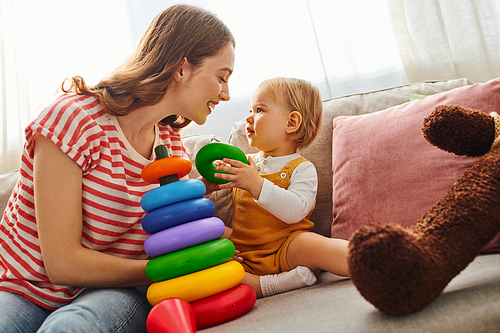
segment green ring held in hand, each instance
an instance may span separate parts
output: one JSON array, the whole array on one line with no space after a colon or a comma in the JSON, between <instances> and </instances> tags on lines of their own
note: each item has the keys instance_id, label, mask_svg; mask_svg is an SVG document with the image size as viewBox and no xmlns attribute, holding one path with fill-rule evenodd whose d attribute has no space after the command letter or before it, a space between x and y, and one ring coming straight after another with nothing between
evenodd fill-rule
<instances>
[{"instance_id":1,"label":"green ring held in hand","mask_svg":"<svg viewBox=\"0 0 500 333\"><path fill-rule=\"evenodd\" d=\"M228 183L229 181L214 177L214 173L225 173L227 172L216 171L214 161L221 160L224 158L234 159L242 162L248 164L247 156L237 147L233 145L225 143L216 142L208 144L201 148L197 154L195 164L198 171L204 178L213 183Z\"/></svg>"},{"instance_id":2,"label":"green ring held in hand","mask_svg":"<svg viewBox=\"0 0 500 333\"><path fill-rule=\"evenodd\" d=\"M178 251L154 258L149 261L146 266L146 273L149 279L155 282L163 281L209 268L226 262L232 259L235 253L235 246L230 240L222 238Z\"/></svg>"}]
</instances>

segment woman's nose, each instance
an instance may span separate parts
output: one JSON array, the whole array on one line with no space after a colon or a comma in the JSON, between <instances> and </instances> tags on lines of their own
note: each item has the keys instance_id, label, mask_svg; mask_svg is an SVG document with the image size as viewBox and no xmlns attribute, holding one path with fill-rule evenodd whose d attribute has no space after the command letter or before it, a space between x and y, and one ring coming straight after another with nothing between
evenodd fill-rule
<instances>
[{"instance_id":1,"label":"woman's nose","mask_svg":"<svg viewBox=\"0 0 500 333\"><path fill-rule=\"evenodd\" d=\"M219 95L220 99L224 101L229 101L230 99L229 87L226 83L225 85L223 85L222 89Z\"/></svg>"}]
</instances>

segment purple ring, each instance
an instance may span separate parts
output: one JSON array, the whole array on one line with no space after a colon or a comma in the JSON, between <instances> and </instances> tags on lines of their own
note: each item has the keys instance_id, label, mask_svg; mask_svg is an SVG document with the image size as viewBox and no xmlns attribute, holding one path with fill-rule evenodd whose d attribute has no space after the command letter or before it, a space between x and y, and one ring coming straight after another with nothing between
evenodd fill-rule
<instances>
[{"instance_id":1,"label":"purple ring","mask_svg":"<svg viewBox=\"0 0 500 333\"><path fill-rule=\"evenodd\" d=\"M175 226L150 235L145 241L144 246L145 252L152 257L157 257L169 253L177 251L217 239L222 237L225 231L225 226L222 220L216 217L209 217Z\"/></svg>"}]
</instances>

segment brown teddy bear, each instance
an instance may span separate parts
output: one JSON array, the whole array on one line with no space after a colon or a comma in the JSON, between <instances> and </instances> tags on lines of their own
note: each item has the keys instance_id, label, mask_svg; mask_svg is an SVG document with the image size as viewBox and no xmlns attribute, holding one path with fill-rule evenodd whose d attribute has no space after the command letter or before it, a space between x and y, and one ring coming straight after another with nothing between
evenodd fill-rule
<instances>
[{"instance_id":1,"label":"brown teddy bear","mask_svg":"<svg viewBox=\"0 0 500 333\"><path fill-rule=\"evenodd\" d=\"M500 134L500 117L452 105L443 105L435 108L431 114L425 118L422 130L427 141L442 149L459 155L480 156L471 168L467 170L455 183L449 192L420 218L415 225L406 229L396 224L374 223L360 228L351 237L349 245L349 268L352 281L364 298L384 313L397 316L404 315L420 310L436 298L453 278L457 275L479 254L481 250L500 230L500 149L495 149L498 143L496 139Z\"/></svg>"}]
</instances>

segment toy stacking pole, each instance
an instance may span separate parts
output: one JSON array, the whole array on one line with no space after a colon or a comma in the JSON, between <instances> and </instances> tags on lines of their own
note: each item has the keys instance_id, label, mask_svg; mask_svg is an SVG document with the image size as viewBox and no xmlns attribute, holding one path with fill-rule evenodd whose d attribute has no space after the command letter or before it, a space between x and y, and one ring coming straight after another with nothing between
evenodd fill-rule
<instances>
[{"instance_id":1,"label":"toy stacking pole","mask_svg":"<svg viewBox=\"0 0 500 333\"><path fill-rule=\"evenodd\" d=\"M168 148L164 145L160 145L160 146L155 147L155 152L157 159L169 158ZM159 178L160 186L175 182L175 181L179 181L179 178L176 173L171 175L167 175Z\"/></svg>"},{"instance_id":2,"label":"toy stacking pole","mask_svg":"<svg viewBox=\"0 0 500 333\"><path fill-rule=\"evenodd\" d=\"M249 286L241 283L244 276L243 267L237 261L232 261L235 251L234 244L227 239L222 239L225 229L224 222L213 216L215 209L213 202L203 197L206 191L205 185L198 179L179 180L191 171L191 163L183 157L169 157L166 146L157 146L155 150L157 160L143 168L141 175L144 180L151 183L159 181L161 186L144 194L141 200L141 206L147 212L142 221L143 229L150 234L144 244L145 251L151 258L146 267L146 274L154 282L148 289L148 301L154 306L148 317L147 324L148 332L164 332L168 326L170 331L177 332L183 331L192 332L191 318L194 316L198 329L214 326L242 315L252 308L256 300L255 291ZM172 316L165 316L165 311L177 313L182 317L178 321L172 320ZM178 323L185 323L180 325L184 328L179 330Z\"/></svg>"}]
</instances>

